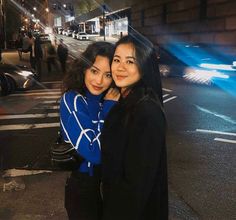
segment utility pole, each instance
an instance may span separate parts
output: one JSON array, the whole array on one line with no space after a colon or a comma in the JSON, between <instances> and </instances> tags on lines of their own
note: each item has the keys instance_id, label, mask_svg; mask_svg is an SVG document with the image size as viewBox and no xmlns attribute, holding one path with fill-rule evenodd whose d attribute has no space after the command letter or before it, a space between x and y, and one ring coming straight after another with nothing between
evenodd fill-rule
<instances>
[{"instance_id":1,"label":"utility pole","mask_svg":"<svg viewBox=\"0 0 236 220\"><path fill-rule=\"evenodd\" d=\"M102 6L103 14L103 27L104 37L104 41L106 41L105 30L105 25L106 27L105 22L105 12L106 6L104 5Z\"/></svg>"},{"instance_id":2,"label":"utility pole","mask_svg":"<svg viewBox=\"0 0 236 220\"><path fill-rule=\"evenodd\" d=\"M4 42L4 49L7 49L6 36L6 16L5 9L6 5L5 5L3 0L0 0L1 5L0 6L1 6L0 11L1 9L1 22L0 22L2 25L1 24L2 31L4 35L3 34Z\"/></svg>"},{"instance_id":3,"label":"utility pole","mask_svg":"<svg viewBox=\"0 0 236 220\"><path fill-rule=\"evenodd\" d=\"M45 6L46 16L46 26L50 27L49 26L49 14L50 12L49 7L48 0L46 0L45 2L46 8Z\"/></svg>"}]
</instances>

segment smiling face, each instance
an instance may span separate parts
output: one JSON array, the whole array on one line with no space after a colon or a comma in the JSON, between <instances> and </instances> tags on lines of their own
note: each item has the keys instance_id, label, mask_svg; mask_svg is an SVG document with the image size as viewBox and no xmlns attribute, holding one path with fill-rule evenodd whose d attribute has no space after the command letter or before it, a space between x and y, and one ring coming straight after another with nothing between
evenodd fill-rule
<instances>
[{"instance_id":1,"label":"smiling face","mask_svg":"<svg viewBox=\"0 0 236 220\"><path fill-rule=\"evenodd\" d=\"M111 70L110 68L109 59L106 57L100 56L98 55L95 60L95 61L92 66L85 71L85 84L90 93L94 95L99 95L109 88L112 82Z\"/></svg>"},{"instance_id":2,"label":"smiling face","mask_svg":"<svg viewBox=\"0 0 236 220\"><path fill-rule=\"evenodd\" d=\"M132 44L130 43L126 43L128 44L121 44L116 48L114 56L112 63L112 68L111 66L113 79L114 80L116 85L121 88L121 92L123 93L128 88L133 85L140 80L141 76L136 61L135 50Z\"/></svg>"}]
</instances>

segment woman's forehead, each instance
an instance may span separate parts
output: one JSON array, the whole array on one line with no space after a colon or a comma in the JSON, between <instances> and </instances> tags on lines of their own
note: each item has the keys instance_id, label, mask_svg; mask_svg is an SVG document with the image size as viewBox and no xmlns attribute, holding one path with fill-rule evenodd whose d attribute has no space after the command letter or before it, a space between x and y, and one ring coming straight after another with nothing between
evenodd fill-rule
<instances>
[{"instance_id":1,"label":"woman's forehead","mask_svg":"<svg viewBox=\"0 0 236 220\"><path fill-rule=\"evenodd\" d=\"M119 55L120 57L120 55L125 56L131 56L135 57L135 49L133 44L131 43L126 43L118 45L115 51L115 55Z\"/></svg>"}]
</instances>

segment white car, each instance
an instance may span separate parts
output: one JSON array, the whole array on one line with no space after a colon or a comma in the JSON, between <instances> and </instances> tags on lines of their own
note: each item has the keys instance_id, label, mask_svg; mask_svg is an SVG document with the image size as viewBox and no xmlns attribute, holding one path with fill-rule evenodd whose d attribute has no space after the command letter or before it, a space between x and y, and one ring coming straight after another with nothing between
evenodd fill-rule
<instances>
[{"instance_id":1,"label":"white car","mask_svg":"<svg viewBox=\"0 0 236 220\"><path fill-rule=\"evenodd\" d=\"M80 32L78 33L77 34L77 39L80 40L89 40L89 36L84 32Z\"/></svg>"}]
</instances>

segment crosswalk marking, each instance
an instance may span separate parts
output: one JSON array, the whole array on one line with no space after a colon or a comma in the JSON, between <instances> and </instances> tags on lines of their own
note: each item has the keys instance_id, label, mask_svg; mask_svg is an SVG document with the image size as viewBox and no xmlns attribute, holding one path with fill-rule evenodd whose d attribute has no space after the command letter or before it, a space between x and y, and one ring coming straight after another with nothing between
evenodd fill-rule
<instances>
[{"instance_id":1,"label":"crosswalk marking","mask_svg":"<svg viewBox=\"0 0 236 220\"><path fill-rule=\"evenodd\" d=\"M59 113L48 113L46 114L28 114L12 115L2 115L1 114L0 119L19 119L34 118L39 118L54 117L58 117L59 115Z\"/></svg>"},{"instance_id":2,"label":"crosswalk marking","mask_svg":"<svg viewBox=\"0 0 236 220\"><path fill-rule=\"evenodd\" d=\"M45 109L49 110L53 110L56 112L46 113L34 113L30 114L6 115L0 115L0 120L2 120L1 122L5 120L30 119L42 119L42 122L43 123L35 123L31 121L26 123L4 124L0 125L0 131L22 130L31 129L38 129L60 127L59 120L59 99L61 96L61 90L59 89L39 89L37 90L26 91L23 93L19 93L11 94L11 96L16 98L21 97L32 97L32 99L38 100L39 104L35 107L30 110ZM48 123L43 122L43 120L47 119L48 118L55 118L54 122L46 122ZM47 83L56 83L54 82L44 82L44 84ZM60 82L55 82L58 83L62 83Z\"/></svg>"},{"instance_id":3,"label":"crosswalk marking","mask_svg":"<svg viewBox=\"0 0 236 220\"><path fill-rule=\"evenodd\" d=\"M173 90L165 88L162 88L163 91L168 92L172 92Z\"/></svg>"},{"instance_id":4,"label":"crosswalk marking","mask_svg":"<svg viewBox=\"0 0 236 220\"><path fill-rule=\"evenodd\" d=\"M198 132L205 133L214 134L221 135L232 136L236 136L236 133L228 132L217 131L213 130L197 129L195 130ZM231 143L236 144L236 140L228 139L224 138L220 138L216 137L215 139L214 137L214 141L222 142L227 143Z\"/></svg>"},{"instance_id":5,"label":"crosswalk marking","mask_svg":"<svg viewBox=\"0 0 236 220\"><path fill-rule=\"evenodd\" d=\"M214 138L215 141L223 142L236 144L236 140L225 139L221 138Z\"/></svg>"},{"instance_id":6,"label":"crosswalk marking","mask_svg":"<svg viewBox=\"0 0 236 220\"><path fill-rule=\"evenodd\" d=\"M55 109L59 110L59 106L57 105L55 106L42 106L32 108L34 109L46 109L55 110Z\"/></svg>"},{"instance_id":7,"label":"crosswalk marking","mask_svg":"<svg viewBox=\"0 0 236 220\"><path fill-rule=\"evenodd\" d=\"M61 95L61 92L35 92L33 93L25 93L27 94L21 93L17 94L13 94L9 95L12 97L21 96L31 96L46 95L58 95L56 94Z\"/></svg>"},{"instance_id":8,"label":"crosswalk marking","mask_svg":"<svg viewBox=\"0 0 236 220\"><path fill-rule=\"evenodd\" d=\"M212 130L198 129L196 129L196 131L201 132L207 133L218 134L227 135L232 136L236 136L236 133L226 132Z\"/></svg>"},{"instance_id":9,"label":"crosswalk marking","mask_svg":"<svg viewBox=\"0 0 236 220\"><path fill-rule=\"evenodd\" d=\"M52 100L45 100L47 101L43 101L40 103L45 104L59 104L58 101Z\"/></svg>"},{"instance_id":10,"label":"crosswalk marking","mask_svg":"<svg viewBox=\"0 0 236 220\"><path fill-rule=\"evenodd\" d=\"M33 129L46 128L59 127L60 125L60 123L43 123L41 124L20 124L10 125L6 125L0 126L0 131L14 130L18 130Z\"/></svg>"},{"instance_id":11,"label":"crosswalk marking","mask_svg":"<svg viewBox=\"0 0 236 220\"><path fill-rule=\"evenodd\" d=\"M16 98L19 97L30 97L35 100L38 100L38 104L30 110L33 111L38 111L41 109L54 111L49 113L38 113L11 115L0 115L1 124L0 127L0 131L20 130L33 129L48 128L59 127L59 104L61 96L61 90L56 88L54 89L40 89L28 91L21 93L12 94L11 96ZM163 95L164 103L169 102L177 98L178 97L171 94L172 90L168 89L162 89L169 92ZM3 124L2 122L5 120L18 120L16 119L32 119L28 124L25 120L23 125L22 121L18 123L12 124ZM43 119L42 120L42 123L36 123L32 122L33 119ZM48 118L53 118L49 121L55 120L53 122L44 123L43 120ZM43 82L43 84L62 83L59 81L57 82Z\"/></svg>"},{"instance_id":12,"label":"crosswalk marking","mask_svg":"<svg viewBox=\"0 0 236 220\"><path fill-rule=\"evenodd\" d=\"M46 81L42 82L42 84L61 84L63 82L61 81Z\"/></svg>"},{"instance_id":13,"label":"crosswalk marking","mask_svg":"<svg viewBox=\"0 0 236 220\"><path fill-rule=\"evenodd\" d=\"M50 92L55 91L55 92L59 92L62 90L60 89L54 88L56 89L38 89L26 91L23 92L26 93L30 93L43 92L48 92L46 91Z\"/></svg>"},{"instance_id":14,"label":"crosswalk marking","mask_svg":"<svg viewBox=\"0 0 236 220\"><path fill-rule=\"evenodd\" d=\"M177 96L173 96L165 100L163 100L163 103L165 103L177 98Z\"/></svg>"},{"instance_id":15,"label":"crosswalk marking","mask_svg":"<svg viewBox=\"0 0 236 220\"><path fill-rule=\"evenodd\" d=\"M40 97L35 97L35 99L58 99L62 96L38 96Z\"/></svg>"}]
</instances>

